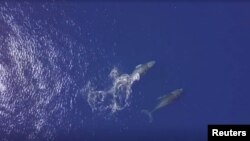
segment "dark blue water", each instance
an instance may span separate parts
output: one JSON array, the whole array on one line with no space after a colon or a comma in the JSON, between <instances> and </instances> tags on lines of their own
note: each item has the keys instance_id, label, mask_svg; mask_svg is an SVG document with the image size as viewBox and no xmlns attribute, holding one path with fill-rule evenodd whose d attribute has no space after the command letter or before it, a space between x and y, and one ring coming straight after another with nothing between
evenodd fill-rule
<instances>
[{"instance_id":1,"label":"dark blue water","mask_svg":"<svg viewBox=\"0 0 250 141\"><path fill-rule=\"evenodd\" d=\"M120 3L110 2L100 3L63 2L46 3L38 2L0 2L0 9L0 106L0 135L2 140L77 140L82 141L111 140L127 140L202 141L207 140L207 124L249 124L250 120L249 103L249 75L250 3L244 2L227 3L217 2L188 2L184 3L160 2L142 2ZM158 110L153 113L153 122L149 123L148 117L140 111L144 109L153 109L158 102L157 98L179 88L183 88L183 92L180 97L167 106ZM145 63L152 60L156 61L155 65L137 80L132 80L131 74L137 65ZM111 77L111 71L117 71L120 75ZM115 84L121 84L120 88Z\"/></svg>"}]
</instances>

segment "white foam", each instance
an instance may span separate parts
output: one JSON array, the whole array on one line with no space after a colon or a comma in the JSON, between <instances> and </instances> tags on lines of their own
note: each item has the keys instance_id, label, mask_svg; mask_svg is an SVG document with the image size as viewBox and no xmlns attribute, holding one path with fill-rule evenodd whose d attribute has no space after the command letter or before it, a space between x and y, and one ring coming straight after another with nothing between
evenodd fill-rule
<instances>
[{"instance_id":1,"label":"white foam","mask_svg":"<svg viewBox=\"0 0 250 141\"><path fill-rule=\"evenodd\" d=\"M109 89L105 90L96 90L91 87L90 83L87 83L89 84L85 86L85 92L87 89L87 100L92 110L92 111L107 112L115 113L122 110L130 105L129 99L132 92L132 88L131 88L134 82L140 79L140 75L139 73L133 74L135 75L123 74L119 75L119 71L115 66L110 73L109 75L112 79L112 84Z\"/></svg>"}]
</instances>

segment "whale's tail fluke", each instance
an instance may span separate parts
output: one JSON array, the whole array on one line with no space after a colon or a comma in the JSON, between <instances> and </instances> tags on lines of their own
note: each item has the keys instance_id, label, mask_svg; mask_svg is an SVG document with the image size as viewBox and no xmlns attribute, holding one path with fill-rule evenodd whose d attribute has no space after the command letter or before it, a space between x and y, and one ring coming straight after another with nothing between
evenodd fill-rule
<instances>
[{"instance_id":1,"label":"whale's tail fluke","mask_svg":"<svg viewBox=\"0 0 250 141\"><path fill-rule=\"evenodd\" d=\"M149 117L149 122L151 123L153 120L152 112L151 112L148 110L143 109L141 112L145 114Z\"/></svg>"}]
</instances>

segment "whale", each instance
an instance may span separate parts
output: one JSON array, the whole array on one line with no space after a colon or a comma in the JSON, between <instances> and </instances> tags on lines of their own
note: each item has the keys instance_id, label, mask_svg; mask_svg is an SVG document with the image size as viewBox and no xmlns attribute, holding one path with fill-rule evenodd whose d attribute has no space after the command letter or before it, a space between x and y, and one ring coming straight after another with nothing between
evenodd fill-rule
<instances>
[{"instance_id":1,"label":"whale","mask_svg":"<svg viewBox=\"0 0 250 141\"><path fill-rule=\"evenodd\" d=\"M137 65L134 70L131 74L130 76L132 79L139 80L141 75L144 75L148 70L154 66L156 62L153 60L154 61L150 61L146 63Z\"/></svg>"},{"instance_id":2,"label":"whale","mask_svg":"<svg viewBox=\"0 0 250 141\"><path fill-rule=\"evenodd\" d=\"M144 110L140 111L145 114L149 117L149 122L152 122L153 121L153 117L152 114L159 109L160 109L170 104L171 103L180 96L183 91L183 88L178 88L180 89L177 89L173 91L166 95L159 97L158 100L159 101L155 107L151 110L142 109Z\"/></svg>"}]
</instances>

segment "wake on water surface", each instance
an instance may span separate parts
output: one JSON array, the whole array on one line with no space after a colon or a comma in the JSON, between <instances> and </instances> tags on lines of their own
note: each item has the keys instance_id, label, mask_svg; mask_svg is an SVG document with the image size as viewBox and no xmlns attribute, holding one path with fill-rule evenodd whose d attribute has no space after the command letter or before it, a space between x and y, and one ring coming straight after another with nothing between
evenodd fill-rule
<instances>
[{"instance_id":1,"label":"wake on water surface","mask_svg":"<svg viewBox=\"0 0 250 141\"><path fill-rule=\"evenodd\" d=\"M118 111L120 111L129 106L129 101L130 95L132 92L132 84L136 81L140 79L140 76L138 72L136 75L123 74L119 74L118 68L114 67L109 76L112 80L112 85L106 90L96 90L91 88L91 84L89 82L88 85L84 88L86 88L87 100L92 110L92 111L109 112L114 113Z\"/></svg>"}]
</instances>

